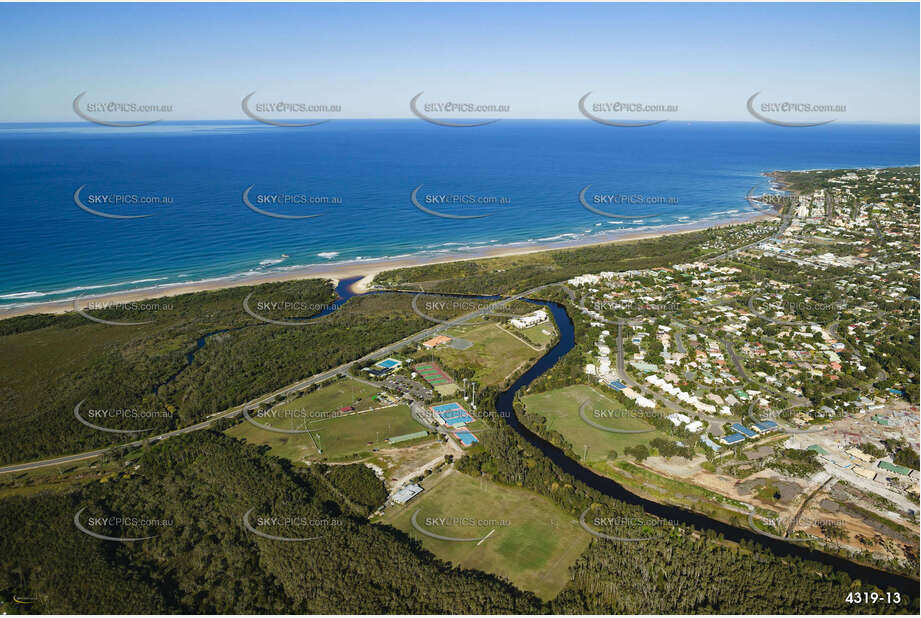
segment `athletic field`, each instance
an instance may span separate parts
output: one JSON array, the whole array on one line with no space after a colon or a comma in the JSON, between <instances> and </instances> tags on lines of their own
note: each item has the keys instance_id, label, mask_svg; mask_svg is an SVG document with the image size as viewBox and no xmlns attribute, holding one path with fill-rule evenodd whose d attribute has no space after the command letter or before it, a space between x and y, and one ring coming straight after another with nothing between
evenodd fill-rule
<instances>
[{"instance_id":1,"label":"athletic field","mask_svg":"<svg viewBox=\"0 0 921 618\"><path fill-rule=\"evenodd\" d=\"M450 336L469 340L473 345L463 350L459 350L444 346L434 349L435 358L443 359L447 366L470 367L475 370L474 380L483 386L496 385L502 383L514 370L530 365L541 353L531 347L500 327L494 322L479 322L451 328L445 333Z\"/></svg>"},{"instance_id":2,"label":"athletic field","mask_svg":"<svg viewBox=\"0 0 921 618\"><path fill-rule=\"evenodd\" d=\"M436 363L432 362L423 362L415 365L414 370L428 382L432 387L442 386L454 383L453 379Z\"/></svg>"},{"instance_id":3,"label":"athletic field","mask_svg":"<svg viewBox=\"0 0 921 618\"><path fill-rule=\"evenodd\" d=\"M547 428L560 432L572 446L576 455L590 464L607 461L610 451L615 450L619 457L624 457L624 448L639 444L645 444L655 438L666 436L642 419L645 409L637 408L635 412L629 411L612 396L608 396L597 388L583 385L576 385L536 394L526 395L522 398L528 413L544 416L548 420ZM653 430L648 432L630 434L609 432L599 429L584 421L579 414L580 407L585 400L589 402L585 409L585 416L593 422L604 427L623 430Z\"/></svg>"},{"instance_id":4,"label":"athletic field","mask_svg":"<svg viewBox=\"0 0 921 618\"><path fill-rule=\"evenodd\" d=\"M262 429L245 420L227 431L228 435L245 439L251 443L270 445L271 454L295 461L326 459L333 460L365 457L375 448L389 446L387 438L420 431L425 428L413 420L407 405L401 404L371 411L356 413L341 413L339 408L353 406L359 411L378 405L371 397L379 390L362 383L347 379L338 381L291 401L262 417L251 415L259 424L282 429L309 430L310 433L289 434Z\"/></svg>"},{"instance_id":5,"label":"athletic field","mask_svg":"<svg viewBox=\"0 0 921 618\"><path fill-rule=\"evenodd\" d=\"M451 402L449 403L436 405L431 407L432 412L438 416L446 425L454 427L471 423L475 420L459 402Z\"/></svg>"},{"instance_id":6,"label":"athletic field","mask_svg":"<svg viewBox=\"0 0 921 618\"><path fill-rule=\"evenodd\" d=\"M382 523L393 525L421 541L425 548L442 558L464 568L474 568L506 577L520 588L531 591L545 599L553 598L568 582L568 568L586 548L591 538L572 517L560 510L548 499L524 489L503 486L449 469L446 473L430 476L422 484L425 491L404 506L389 508ZM486 539L470 541L446 541L426 536L412 526L411 517L417 511L416 521L424 530L447 537L465 539Z\"/></svg>"}]
</instances>

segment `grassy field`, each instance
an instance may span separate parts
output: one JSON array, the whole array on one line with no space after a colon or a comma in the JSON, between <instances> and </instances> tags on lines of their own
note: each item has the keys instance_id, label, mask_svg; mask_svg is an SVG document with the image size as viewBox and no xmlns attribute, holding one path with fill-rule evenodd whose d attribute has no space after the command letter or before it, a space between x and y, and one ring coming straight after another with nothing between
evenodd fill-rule
<instances>
[{"instance_id":1,"label":"grassy field","mask_svg":"<svg viewBox=\"0 0 921 618\"><path fill-rule=\"evenodd\" d=\"M638 418L627 416L597 417L592 413L596 410L624 410L622 405L596 388L582 385L575 385L560 389L524 396L523 400L529 413L541 415L548 419L548 429L560 432L572 445L574 450L582 458L587 444L587 464L595 464L609 460L609 451L615 450L623 458L624 448L639 444L645 444L657 437L665 437L662 433L654 430L646 433L632 434L612 433L595 428L583 421L579 414L579 408L585 400L590 402L585 411L587 417L597 424L613 428L627 430L654 429L651 425Z\"/></svg>"},{"instance_id":2,"label":"grassy field","mask_svg":"<svg viewBox=\"0 0 921 618\"><path fill-rule=\"evenodd\" d=\"M465 568L474 568L506 577L518 587L531 591L545 599L553 598L568 582L568 568L586 548L592 537L578 526L577 522L545 498L526 490L503 486L449 469L444 473L430 477L422 483L425 491L407 505L389 508L382 521L409 533L437 556ZM433 533L456 538L479 538L489 535L483 542L458 542L441 540L424 535L412 527L411 516L417 511L417 524ZM437 525L426 518L470 518L466 524Z\"/></svg>"},{"instance_id":3,"label":"grassy field","mask_svg":"<svg viewBox=\"0 0 921 618\"><path fill-rule=\"evenodd\" d=\"M613 478L636 494L664 503L680 506L735 525L747 526L747 502L728 497L692 483L653 472L630 461L619 460L613 463L608 462L595 467L602 473ZM773 511L753 504L758 514L770 517L776 515Z\"/></svg>"},{"instance_id":4,"label":"grassy field","mask_svg":"<svg viewBox=\"0 0 921 618\"><path fill-rule=\"evenodd\" d=\"M387 445L386 438L420 431L426 429L412 419L408 405L400 404L395 406L362 414L357 414L321 421L311 425L311 429L319 435L318 440L324 457L332 459L347 457L354 453L367 452L373 448Z\"/></svg>"},{"instance_id":5,"label":"grassy field","mask_svg":"<svg viewBox=\"0 0 921 618\"><path fill-rule=\"evenodd\" d=\"M425 428L413 420L407 405L401 404L365 412L334 416L330 414L348 405L355 405L357 410L367 410L373 402L371 397L379 390L354 380L341 380L281 405L261 417L253 417L258 423L283 429L310 429L310 434L285 434L262 429L245 421L228 430L228 434L251 442L270 446L272 454L295 461L323 459L336 460L361 458L371 453L372 449L387 446L386 438L419 431Z\"/></svg>"},{"instance_id":6,"label":"grassy field","mask_svg":"<svg viewBox=\"0 0 921 618\"><path fill-rule=\"evenodd\" d=\"M476 372L474 379L483 386L499 384L521 364L537 357L539 353L521 341L499 328L492 322L479 322L452 328L446 332L447 336L465 338L474 344L466 350L457 350L443 345L433 351L437 361L441 360L448 366L468 366L474 368Z\"/></svg>"},{"instance_id":7,"label":"grassy field","mask_svg":"<svg viewBox=\"0 0 921 618\"><path fill-rule=\"evenodd\" d=\"M284 434L261 429L245 421L228 430L227 434L257 444L265 444L271 447L271 454L296 461L324 459L333 460L344 460L359 459L369 455L373 448L389 446L385 438L423 430L425 428L413 420L407 405L401 404L386 408L362 413L355 413L337 417L308 421L306 427L311 434ZM262 424L273 425L274 419L257 419Z\"/></svg>"},{"instance_id":8,"label":"grassy field","mask_svg":"<svg viewBox=\"0 0 921 618\"><path fill-rule=\"evenodd\" d=\"M519 330L505 324L505 328L524 335L526 339L541 347L549 345L556 333L556 329L550 320L549 321Z\"/></svg>"},{"instance_id":9,"label":"grassy field","mask_svg":"<svg viewBox=\"0 0 921 618\"><path fill-rule=\"evenodd\" d=\"M352 379L338 379L311 392L293 399L277 407L281 410L292 410L337 411L343 407L350 406L354 407L356 411L364 411L381 405L372 398L382 390Z\"/></svg>"}]
</instances>

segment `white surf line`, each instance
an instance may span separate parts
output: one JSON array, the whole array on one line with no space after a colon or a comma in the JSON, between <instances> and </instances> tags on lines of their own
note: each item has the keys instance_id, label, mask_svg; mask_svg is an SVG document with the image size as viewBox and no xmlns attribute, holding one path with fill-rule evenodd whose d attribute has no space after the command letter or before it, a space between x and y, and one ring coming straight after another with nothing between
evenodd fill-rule
<instances>
[{"instance_id":1,"label":"white surf line","mask_svg":"<svg viewBox=\"0 0 921 618\"><path fill-rule=\"evenodd\" d=\"M486 539L488 539L495 530L496 529L493 529L477 543L476 546L478 546L483 543Z\"/></svg>"}]
</instances>

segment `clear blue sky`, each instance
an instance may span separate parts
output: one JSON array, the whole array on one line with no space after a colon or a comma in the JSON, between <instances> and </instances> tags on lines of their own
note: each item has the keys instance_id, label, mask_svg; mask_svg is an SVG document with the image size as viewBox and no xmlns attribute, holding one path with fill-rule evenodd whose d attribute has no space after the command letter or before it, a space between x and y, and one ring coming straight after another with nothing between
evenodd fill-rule
<instances>
[{"instance_id":1,"label":"clear blue sky","mask_svg":"<svg viewBox=\"0 0 921 618\"><path fill-rule=\"evenodd\" d=\"M679 105L673 119L754 121L745 109L745 100L759 89L767 99L847 104L847 114L836 115L843 121L919 123L919 4L647 4L428 4L274 4L185 5L181 4L0 4L0 84L0 121L77 121L70 104L76 95L87 90L92 98L173 104L175 111L167 119L243 119L239 100L253 90L261 97L342 105L342 117L409 117L408 99L424 89L426 97L511 105L511 117L580 118L575 102L590 89L602 100L622 100Z\"/></svg>"}]
</instances>

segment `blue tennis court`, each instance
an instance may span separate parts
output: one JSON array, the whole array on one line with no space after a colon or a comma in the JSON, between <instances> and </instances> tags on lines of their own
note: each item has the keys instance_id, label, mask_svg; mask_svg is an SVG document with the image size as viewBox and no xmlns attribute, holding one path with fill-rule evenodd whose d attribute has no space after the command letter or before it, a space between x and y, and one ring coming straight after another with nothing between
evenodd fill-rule
<instances>
[{"instance_id":1,"label":"blue tennis court","mask_svg":"<svg viewBox=\"0 0 921 618\"><path fill-rule=\"evenodd\" d=\"M463 430L455 432L455 436L461 441L462 445L466 447L478 442L478 440L475 435L468 431Z\"/></svg>"},{"instance_id":2,"label":"blue tennis court","mask_svg":"<svg viewBox=\"0 0 921 618\"><path fill-rule=\"evenodd\" d=\"M432 407L433 411L440 414L446 412L460 411L464 411L464 408L459 404L455 402L451 402L453 403L441 404Z\"/></svg>"},{"instance_id":3,"label":"blue tennis court","mask_svg":"<svg viewBox=\"0 0 921 618\"><path fill-rule=\"evenodd\" d=\"M438 415L445 424L453 427L472 423L474 420L464 408L456 402L437 405L431 407L432 411Z\"/></svg>"}]
</instances>

